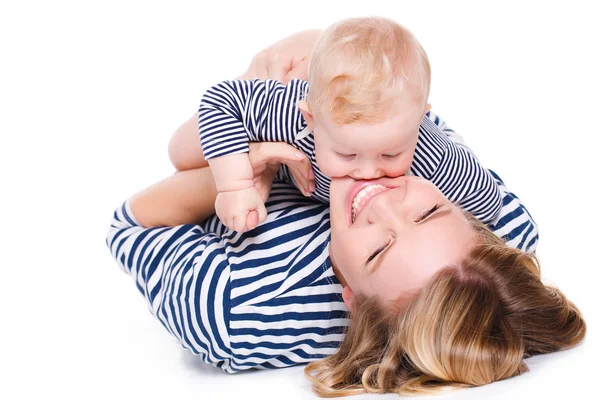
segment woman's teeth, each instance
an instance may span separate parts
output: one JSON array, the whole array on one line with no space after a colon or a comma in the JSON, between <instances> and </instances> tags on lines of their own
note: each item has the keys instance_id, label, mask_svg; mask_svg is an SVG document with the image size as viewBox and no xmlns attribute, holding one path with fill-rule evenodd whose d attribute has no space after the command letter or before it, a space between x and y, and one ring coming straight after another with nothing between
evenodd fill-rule
<instances>
[{"instance_id":1,"label":"woman's teeth","mask_svg":"<svg viewBox=\"0 0 600 400\"><path fill-rule=\"evenodd\" d=\"M352 205L352 222L354 222L356 217L367 202L371 198L376 195L388 189L388 188L382 185L378 184L372 184L374 185L369 185L364 188L357 194L353 200Z\"/></svg>"}]
</instances>

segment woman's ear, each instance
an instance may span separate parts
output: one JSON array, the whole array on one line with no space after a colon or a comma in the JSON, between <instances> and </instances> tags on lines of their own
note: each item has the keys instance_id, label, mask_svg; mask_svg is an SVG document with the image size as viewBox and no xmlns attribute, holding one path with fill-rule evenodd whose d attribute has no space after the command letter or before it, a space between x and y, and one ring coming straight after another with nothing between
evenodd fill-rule
<instances>
[{"instance_id":1,"label":"woman's ear","mask_svg":"<svg viewBox=\"0 0 600 400\"><path fill-rule=\"evenodd\" d=\"M311 109L309 105L306 101L300 101L297 105L306 121L308 126L311 131L314 131L314 124L313 115Z\"/></svg>"},{"instance_id":2,"label":"woman's ear","mask_svg":"<svg viewBox=\"0 0 600 400\"><path fill-rule=\"evenodd\" d=\"M343 289L342 293L342 297L344 301L344 302L351 313L355 312L353 301L355 295L354 294L352 290L349 286L345 286Z\"/></svg>"},{"instance_id":3,"label":"woman's ear","mask_svg":"<svg viewBox=\"0 0 600 400\"><path fill-rule=\"evenodd\" d=\"M424 114L423 112L423 117L424 117L426 113L430 111L432 107L431 108L431 104L427 103L425 107Z\"/></svg>"}]
</instances>

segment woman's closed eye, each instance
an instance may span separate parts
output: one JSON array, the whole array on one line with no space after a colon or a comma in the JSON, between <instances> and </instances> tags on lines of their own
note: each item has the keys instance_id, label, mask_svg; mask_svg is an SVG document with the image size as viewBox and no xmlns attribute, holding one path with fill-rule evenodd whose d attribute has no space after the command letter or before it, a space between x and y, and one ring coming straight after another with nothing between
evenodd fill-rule
<instances>
[{"instance_id":1,"label":"woman's closed eye","mask_svg":"<svg viewBox=\"0 0 600 400\"><path fill-rule=\"evenodd\" d=\"M422 213L419 217L415 222L417 223L422 222L430 216L436 211L440 208L441 204L439 203L437 203L431 208Z\"/></svg>"},{"instance_id":2,"label":"woman's closed eye","mask_svg":"<svg viewBox=\"0 0 600 400\"><path fill-rule=\"evenodd\" d=\"M432 215L442 207L442 203L437 203L432 207L421 214L415 222L418 223L422 222ZM388 241L372 253L367 259L365 263L365 267L372 261L380 254L390 246L392 242L391 237Z\"/></svg>"},{"instance_id":3,"label":"woman's closed eye","mask_svg":"<svg viewBox=\"0 0 600 400\"><path fill-rule=\"evenodd\" d=\"M388 241L372 253L368 258L365 264L365 265L372 261L378 255L382 252L391 244L392 240L390 238Z\"/></svg>"}]
</instances>

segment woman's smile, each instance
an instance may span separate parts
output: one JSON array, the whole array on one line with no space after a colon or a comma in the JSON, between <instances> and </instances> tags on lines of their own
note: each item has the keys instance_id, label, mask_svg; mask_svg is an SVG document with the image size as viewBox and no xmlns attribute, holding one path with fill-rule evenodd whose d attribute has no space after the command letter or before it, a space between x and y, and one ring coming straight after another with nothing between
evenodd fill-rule
<instances>
[{"instance_id":1,"label":"woman's smile","mask_svg":"<svg viewBox=\"0 0 600 400\"><path fill-rule=\"evenodd\" d=\"M398 184L401 182L395 182L391 183L389 178L383 178L375 180L359 180L350 187L347 193L346 200L346 213L349 226L353 224L358 216L365 208L370 201L376 196L390 189L394 189L404 185Z\"/></svg>"},{"instance_id":2,"label":"woman's smile","mask_svg":"<svg viewBox=\"0 0 600 400\"><path fill-rule=\"evenodd\" d=\"M370 199L383 192L389 189L381 184L374 183L366 186L361 190L358 193L354 198L352 203L351 216L352 224L355 220L358 215L359 215L363 208L370 200Z\"/></svg>"}]
</instances>

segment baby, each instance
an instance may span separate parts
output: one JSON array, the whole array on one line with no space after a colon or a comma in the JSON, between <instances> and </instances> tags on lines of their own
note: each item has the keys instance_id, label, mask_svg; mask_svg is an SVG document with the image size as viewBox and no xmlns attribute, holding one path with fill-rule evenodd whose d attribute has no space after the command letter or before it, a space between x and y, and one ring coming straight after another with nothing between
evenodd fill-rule
<instances>
[{"instance_id":1,"label":"baby","mask_svg":"<svg viewBox=\"0 0 600 400\"><path fill-rule=\"evenodd\" d=\"M327 29L314 47L309 68L308 81L292 80L286 86L275 80L240 80L223 82L206 91L199 108L199 130L203 152L211 167L219 194L215 204L216 213L225 225L237 231L252 229L266 217L266 209L253 181L253 172L247 155L249 142L282 141L291 144L308 156L313 165L315 181L313 197L328 203L330 178L349 176L355 179L375 179L384 176L417 175L432 181L452 201L458 204L484 222L492 221L501 208L500 193L491 175L464 146L452 142L427 115L429 109L430 67L426 53L411 33L399 24L385 18L358 18L340 21ZM282 168L279 177L296 184L286 168ZM253 212L258 212L258 219L250 218Z\"/></svg>"}]
</instances>

